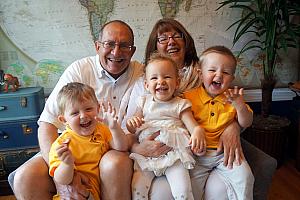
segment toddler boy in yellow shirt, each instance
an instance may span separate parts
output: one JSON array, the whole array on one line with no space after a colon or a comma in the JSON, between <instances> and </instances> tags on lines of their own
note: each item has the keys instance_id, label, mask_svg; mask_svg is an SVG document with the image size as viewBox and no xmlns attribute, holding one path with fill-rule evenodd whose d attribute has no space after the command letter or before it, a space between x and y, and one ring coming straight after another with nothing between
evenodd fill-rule
<instances>
[{"instance_id":1,"label":"toddler boy in yellow shirt","mask_svg":"<svg viewBox=\"0 0 300 200\"><path fill-rule=\"evenodd\" d=\"M204 187L209 174L214 170L222 179L226 186L228 199L253 199L253 190L254 178L250 168L246 160L242 161L241 165L233 165L232 169L227 168L223 164L224 153L218 153L217 150L219 139L224 130L233 120L237 120L240 126L244 128L248 127L252 124L253 118L253 112L249 106L244 102L243 95L243 89L236 86L232 89L229 88L234 79L234 75L237 63L236 59L232 52L227 48L223 46L214 46L207 49L201 54L199 62L201 67L200 72L200 76L202 80L202 86L184 93L184 97L192 102L192 111L195 118L201 127L206 139L206 151L204 156L197 156L200 172L196 175L203 178L199 188L204 192Z\"/></svg>"},{"instance_id":2,"label":"toddler boy in yellow shirt","mask_svg":"<svg viewBox=\"0 0 300 200\"><path fill-rule=\"evenodd\" d=\"M118 123L117 124L116 111L109 102L108 105L101 104L101 108L103 119L98 119L98 114L100 110L100 105L95 95L94 89L87 85L80 83L75 82L66 84L60 91L57 98L59 110L59 114L58 119L62 122L66 124L66 129L55 141L52 145L49 154L49 173L58 184L67 185L72 182L75 171L79 172L86 176L89 180L89 185L87 189L90 191L89 200L91 199L100 200L100 182L99 163L102 156L111 148L122 151L127 151L128 147L128 143L126 137ZM55 195L52 199L60 199L59 195ZM99 120L105 122L100 124Z\"/></svg>"}]
</instances>

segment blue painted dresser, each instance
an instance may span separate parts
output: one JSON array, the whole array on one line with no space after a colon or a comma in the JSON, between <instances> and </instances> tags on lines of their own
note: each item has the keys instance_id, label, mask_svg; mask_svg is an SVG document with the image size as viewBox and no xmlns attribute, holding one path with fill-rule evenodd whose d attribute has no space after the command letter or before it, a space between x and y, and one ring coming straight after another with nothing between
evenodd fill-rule
<instances>
[{"instance_id":1,"label":"blue painted dresser","mask_svg":"<svg viewBox=\"0 0 300 200\"><path fill-rule=\"evenodd\" d=\"M0 95L0 151L6 149L4 150L12 149L29 147L38 146L37 135L37 121L43 109L45 102L44 96L44 92L42 87L32 87L28 88L20 88L18 91L14 92L5 93L1 92Z\"/></svg>"},{"instance_id":2,"label":"blue painted dresser","mask_svg":"<svg viewBox=\"0 0 300 200\"><path fill-rule=\"evenodd\" d=\"M26 88L19 88L19 91L5 93L0 90L0 195L10 194L11 192L7 182L7 175L23 163L39 151L38 145L37 130L38 128L37 121L44 107L45 102L44 91L42 87L30 87Z\"/></svg>"}]
</instances>

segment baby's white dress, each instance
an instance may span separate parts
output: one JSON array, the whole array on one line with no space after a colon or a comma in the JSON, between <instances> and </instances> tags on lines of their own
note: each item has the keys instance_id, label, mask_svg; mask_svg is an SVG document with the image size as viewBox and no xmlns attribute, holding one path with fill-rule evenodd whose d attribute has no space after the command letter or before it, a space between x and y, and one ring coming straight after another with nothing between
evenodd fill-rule
<instances>
[{"instance_id":1,"label":"baby's white dress","mask_svg":"<svg viewBox=\"0 0 300 200\"><path fill-rule=\"evenodd\" d=\"M160 135L155 139L173 148L173 150L162 156L155 158L149 157L145 157L139 154L135 153L130 153L130 158L134 159L142 170L153 171L156 176L161 176L167 168L171 166L178 160L180 160L186 169L191 169L195 166L195 161L192 155L189 144L190 135L180 118L180 113L187 108L192 107L190 101L179 97L175 97L171 100L166 102L159 102L155 101L151 95L142 96L137 106L141 107L145 123L138 129L136 134L139 134L139 142L142 142L145 138L158 131L160 131Z\"/></svg>"}]
</instances>

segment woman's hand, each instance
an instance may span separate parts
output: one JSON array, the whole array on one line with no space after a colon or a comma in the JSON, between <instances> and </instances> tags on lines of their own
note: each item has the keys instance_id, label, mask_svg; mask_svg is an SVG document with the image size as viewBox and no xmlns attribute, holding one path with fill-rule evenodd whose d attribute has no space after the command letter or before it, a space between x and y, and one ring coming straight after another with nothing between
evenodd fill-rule
<instances>
[{"instance_id":1,"label":"woman's hand","mask_svg":"<svg viewBox=\"0 0 300 200\"><path fill-rule=\"evenodd\" d=\"M223 148L224 152L224 166L227 166L230 170L232 167L234 161L239 166L244 158L244 155L242 149L240 139L240 127L236 121L234 121L225 129L220 138L220 139L217 151L220 152Z\"/></svg>"},{"instance_id":2,"label":"woman's hand","mask_svg":"<svg viewBox=\"0 0 300 200\"><path fill-rule=\"evenodd\" d=\"M146 138L143 142L134 144L131 150L136 153L140 154L146 157L158 157L165 154L171 150L172 150L172 148L154 139L160 134L159 132L155 132L150 136Z\"/></svg>"}]
</instances>

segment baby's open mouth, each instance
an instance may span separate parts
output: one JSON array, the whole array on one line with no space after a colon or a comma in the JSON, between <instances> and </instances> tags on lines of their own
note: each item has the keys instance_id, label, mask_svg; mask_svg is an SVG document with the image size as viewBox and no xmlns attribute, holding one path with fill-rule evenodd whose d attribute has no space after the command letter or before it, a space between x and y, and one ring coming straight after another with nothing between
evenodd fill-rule
<instances>
[{"instance_id":1,"label":"baby's open mouth","mask_svg":"<svg viewBox=\"0 0 300 200\"><path fill-rule=\"evenodd\" d=\"M85 128L90 126L92 122L90 121L86 121L88 122L82 122L81 121L80 126Z\"/></svg>"},{"instance_id":2,"label":"baby's open mouth","mask_svg":"<svg viewBox=\"0 0 300 200\"><path fill-rule=\"evenodd\" d=\"M213 81L212 84L212 85L220 87L221 86L221 82L217 81Z\"/></svg>"},{"instance_id":3,"label":"baby's open mouth","mask_svg":"<svg viewBox=\"0 0 300 200\"><path fill-rule=\"evenodd\" d=\"M169 88L161 87L159 88L157 88L156 91L161 92L169 90L167 89Z\"/></svg>"}]
</instances>

